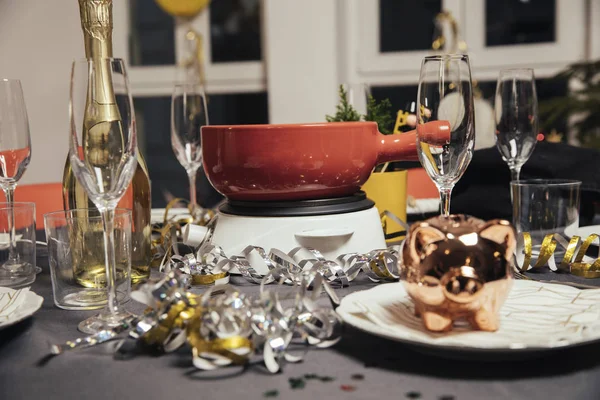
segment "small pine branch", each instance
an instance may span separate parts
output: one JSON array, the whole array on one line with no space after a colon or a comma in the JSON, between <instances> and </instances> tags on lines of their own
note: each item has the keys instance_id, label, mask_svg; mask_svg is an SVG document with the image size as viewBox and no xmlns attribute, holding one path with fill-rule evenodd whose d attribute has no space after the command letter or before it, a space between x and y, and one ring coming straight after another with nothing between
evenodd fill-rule
<instances>
[{"instance_id":1,"label":"small pine branch","mask_svg":"<svg viewBox=\"0 0 600 400\"><path fill-rule=\"evenodd\" d=\"M558 122L566 120L572 115L577 115L581 117L571 128L584 146L597 147L600 143L600 117L597 112L600 108L600 61L574 63L566 69L557 74L555 78L564 80L575 79L581 82L583 88L571 91L565 96L552 98L539 103L539 113L542 129L549 130Z\"/></svg>"},{"instance_id":2,"label":"small pine branch","mask_svg":"<svg viewBox=\"0 0 600 400\"><path fill-rule=\"evenodd\" d=\"M369 94L367 104L367 113L364 117L365 121L373 121L377 123L379 131L383 134L388 134L392 133L393 125L394 121L392 117L392 107L391 103L389 99L385 99L378 104L372 95Z\"/></svg>"},{"instance_id":3,"label":"small pine branch","mask_svg":"<svg viewBox=\"0 0 600 400\"><path fill-rule=\"evenodd\" d=\"M327 122L359 121L361 119L360 115L352 106L349 102L346 90L344 89L343 85L340 85L338 93L339 93L340 103L336 107L336 113L334 116L326 115Z\"/></svg>"}]
</instances>

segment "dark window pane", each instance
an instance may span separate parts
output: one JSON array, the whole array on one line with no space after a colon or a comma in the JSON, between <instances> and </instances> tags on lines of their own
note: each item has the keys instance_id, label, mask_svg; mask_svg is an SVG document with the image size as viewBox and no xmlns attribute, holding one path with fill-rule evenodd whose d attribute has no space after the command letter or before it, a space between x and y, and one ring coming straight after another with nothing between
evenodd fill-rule
<instances>
[{"instance_id":1,"label":"dark window pane","mask_svg":"<svg viewBox=\"0 0 600 400\"><path fill-rule=\"evenodd\" d=\"M486 0L486 46L495 46L534 43L555 42L556 22L555 0Z\"/></svg>"},{"instance_id":2,"label":"dark window pane","mask_svg":"<svg viewBox=\"0 0 600 400\"><path fill-rule=\"evenodd\" d=\"M172 197L189 198L189 186L187 176L183 168L177 160L171 148L170 135L170 97L141 97L135 99L136 116L138 125L138 133L140 137L140 149L143 153L148 166L152 190L152 206L156 208L163 208ZM268 98L266 93L235 94L209 95L208 100L209 120L211 124L249 124L268 123ZM205 207L212 207L222 198L212 187L206 178L201 168L198 173L197 188L198 202Z\"/></svg>"},{"instance_id":3,"label":"dark window pane","mask_svg":"<svg viewBox=\"0 0 600 400\"><path fill-rule=\"evenodd\" d=\"M432 44L435 24L434 23L435 16L441 11L441 0L422 0L418 1L410 0L380 0L380 6L379 10L380 16L380 52L396 52L401 51L424 50L430 49Z\"/></svg>"},{"instance_id":4,"label":"dark window pane","mask_svg":"<svg viewBox=\"0 0 600 400\"><path fill-rule=\"evenodd\" d=\"M405 132L414 129L407 124L407 117L411 114L416 114L416 104L418 85L404 85L402 86L374 86L370 88L371 95L379 102L388 99L391 104L392 116L394 123L393 131ZM417 162L395 162L390 164L387 168L388 171L410 168L419 168L421 163Z\"/></svg>"},{"instance_id":5,"label":"dark window pane","mask_svg":"<svg viewBox=\"0 0 600 400\"><path fill-rule=\"evenodd\" d=\"M261 28L259 0L220 0L211 2L210 9L210 15L211 55L213 63L244 61L261 61Z\"/></svg>"},{"instance_id":6,"label":"dark window pane","mask_svg":"<svg viewBox=\"0 0 600 400\"><path fill-rule=\"evenodd\" d=\"M378 102L387 99L391 102L394 115L393 114L394 121L397 121L397 115L398 111L407 112L414 114L416 113L415 104L416 104L418 85L406 85L404 86L379 86L371 87L370 91L372 95ZM408 128L404 128L400 131L408 130Z\"/></svg>"},{"instance_id":7,"label":"dark window pane","mask_svg":"<svg viewBox=\"0 0 600 400\"><path fill-rule=\"evenodd\" d=\"M417 85L407 85L405 86L383 86L371 87L371 93L376 100L380 101L387 98L392 104L392 108L396 114L397 110L406 111L412 114L416 113L415 104L418 87ZM553 98L565 96L568 92L568 82L563 79L542 79L538 78L536 81L536 86L538 98L538 103L541 104L545 101ZM543 118L540 118L540 124L539 128L541 132L547 135L554 131L562 136L563 141L566 141L567 123L567 119L561 119L552 124L548 124L544 122ZM493 106L496 87L496 80L491 81L479 81L477 84L476 95L480 95ZM410 129L407 127L404 129L399 129L404 131ZM393 117L396 121L397 114Z\"/></svg>"},{"instance_id":8,"label":"dark window pane","mask_svg":"<svg viewBox=\"0 0 600 400\"><path fill-rule=\"evenodd\" d=\"M175 64L174 19L160 9L154 0L130 0L131 30L129 36L130 44L129 48L130 56L130 65L135 66L164 65L171 65Z\"/></svg>"}]
</instances>

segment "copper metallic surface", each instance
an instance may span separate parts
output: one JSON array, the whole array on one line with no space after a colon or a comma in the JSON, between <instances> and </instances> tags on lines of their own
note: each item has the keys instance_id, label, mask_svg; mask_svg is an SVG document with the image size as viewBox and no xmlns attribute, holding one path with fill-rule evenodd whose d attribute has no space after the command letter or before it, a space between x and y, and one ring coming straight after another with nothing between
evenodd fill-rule
<instances>
[{"instance_id":1,"label":"copper metallic surface","mask_svg":"<svg viewBox=\"0 0 600 400\"><path fill-rule=\"evenodd\" d=\"M405 287L415 304L416 314L420 315L426 328L432 331L440 332L452 330L454 320L465 319L474 330L495 331L499 328L498 312L505 300L512 285L512 272L513 254L516 248L516 236L513 228L508 221L496 219L488 222L465 215L452 215L447 218L439 216L412 225L403 248L403 259L401 269L401 278Z\"/></svg>"}]
</instances>

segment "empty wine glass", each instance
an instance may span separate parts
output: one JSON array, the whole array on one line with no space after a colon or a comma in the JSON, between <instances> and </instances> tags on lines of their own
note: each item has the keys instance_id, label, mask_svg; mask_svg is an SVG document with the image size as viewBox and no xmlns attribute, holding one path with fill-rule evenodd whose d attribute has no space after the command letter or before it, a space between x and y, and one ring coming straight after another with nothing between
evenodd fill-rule
<instances>
[{"instance_id":1,"label":"empty wine glass","mask_svg":"<svg viewBox=\"0 0 600 400\"><path fill-rule=\"evenodd\" d=\"M171 111L171 141L173 150L179 162L184 168L188 175L190 191L190 204L193 212L197 207L196 192L196 178L197 172L202 164L201 139L201 127L208 124L208 118L206 101L206 97L203 88L200 84L188 83L176 85L172 96Z\"/></svg>"},{"instance_id":2,"label":"empty wine glass","mask_svg":"<svg viewBox=\"0 0 600 400\"><path fill-rule=\"evenodd\" d=\"M72 67L69 110L70 114L70 146L69 157L75 176L100 212L103 225L106 283L108 294L107 307L99 314L87 319L79 324L79 329L86 333L93 333L119 325L122 319L130 315L119 306L116 290L116 271L114 225L115 207L124 194L131 181L137 165L137 140L134 110L124 63L119 59L102 58L74 61Z\"/></svg>"},{"instance_id":3,"label":"empty wine glass","mask_svg":"<svg viewBox=\"0 0 600 400\"><path fill-rule=\"evenodd\" d=\"M538 125L538 106L534 74L533 69L505 69L500 72L497 83L495 99L496 145L503 159L508 165L511 172L511 181L518 181L523 164L529 159L537 143Z\"/></svg>"},{"instance_id":4,"label":"empty wine glass","mask_svg":"<svg viewBox=\"0 0 600 400\"><path fill-rule=\"evenodd\" d=\"M450 54L425 57L422 63L419 81L417 101L417 152L422 165L439 190L441 202L441 215L448 216L450 212L450 198L453 187L463 174L471 160L475 139L474 110L470 66L468 56ZM445 140L439 135L446 131Z\"/></svg>"},{"instance_id":5,"label":"empty wine glass","mask_svg":"<svg viewBox=\"0 0 600 400\"><path fill-rule=\"evenodd\" d=\"M23 282L32 280L32 276L35 272L34 267L29 263L21 261L18 253L15 232L15 221L13 209L14 198L13 196L18 182L24 173L30 161L31 155L31 144L28 117L21 82L13 79L0 79L0 185L5 194L6 200L9 205L8 221L9 239L8 258L0 267L0 286L21 286Z\"/></svg>"}]
</instances>

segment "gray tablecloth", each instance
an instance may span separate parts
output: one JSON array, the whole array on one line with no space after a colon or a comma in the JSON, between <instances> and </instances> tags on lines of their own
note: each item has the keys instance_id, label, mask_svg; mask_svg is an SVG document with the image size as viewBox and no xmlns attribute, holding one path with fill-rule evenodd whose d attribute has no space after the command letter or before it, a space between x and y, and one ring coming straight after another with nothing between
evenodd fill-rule
<instances>
[{"instance_id":1,"label":"gray tablecloth","mask_svg":"<svg viewBox=\"0 0 600 400\"><path fill-rule=\"evenodd\" d=\"M591 345L548 353L542 357L501 361L485 358L481 360L459 360L446 358L442 355L423 354L408 346L368 335L346 326L340 343L331 349L310 351L302 364L286 364L282 373L274 375L268 374L259 362L244 368L231 368L213 372L198 371L192 366L190 351L186 348L169 355L140 355L123 360L114 358L108 346L74 352L51 358L47 357L49 343L60 343L80 336L76 328L77 323L92 313L60 310L54 307L47 261L41 251L38 263L44 268L31 289L45 298L43 306L31 319L0 331L0 399L192 399L262 399L266 392L277 391L277 399L402 399L409 398L432 399L600 399L600 345ZM289 380L306 374L313 374L335 378L331 381L307 380L304 388L292 389ZM352 291L365 289L373 285L363 279L338 292L342 297ZM257 287L236 279L233 283L239 284L243 290L256 291ZM138 309L132 302L129 308Z\"/></svg>"}]
</instances>

